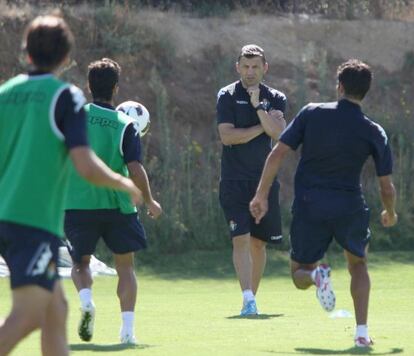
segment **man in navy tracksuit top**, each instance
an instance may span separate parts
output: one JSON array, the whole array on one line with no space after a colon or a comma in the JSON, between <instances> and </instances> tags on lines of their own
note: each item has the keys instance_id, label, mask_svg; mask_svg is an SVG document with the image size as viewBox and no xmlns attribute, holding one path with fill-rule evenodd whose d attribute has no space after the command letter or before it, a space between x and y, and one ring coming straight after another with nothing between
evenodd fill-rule
<instances>
[{"instance_id":1,"label":"man in navy tracksuit top","mask_svg":"<svg viewBox=\"0 0 414 356\"><path fill-rule=\"evenodd\" d=\"M220 200L229 228L233 246L233 261L243 294L243 307L241 312L242 316L257 314L255 297L266 262L266 242L276 243L281 241L281 223L278 198L279 184L275 179L271 193L271 202L269 212L260 224L255 224L253 219L249 212L249 203L255 192L266 157L271 150L272 140L277 138L286 125L283 115L286 105L286 98L284 94L262 83L262 79L268 68L263 49L256 45L246 45L241 50L236 67L241 79L221 89L218 94L217 107L217 119L219 135L223 145L221 164Z\"/></svg>"},{"instance_id":2,"label":"man in navy tracksuit top","mask_svg":"<svg viewBox=\"0 0 414 356\"><path fill-rule=\"evenodd\" d=\"M397 221L397 215L395 211L395 190L392 180L392 157L388 138L383 128L365 116L361 110L361 102L370 87L372 74L369 66L358 60L349 60L338 67L337 77L338 81L337 88L339 100L331 103L311 104L304 107L281 135L280 140L268 157L256 195L250 205L251 212L258 223L267 210L267 197L273 178L277 173L286 153L302 145L302 152L295 178L295 197L292 210L293 216L291 227L291 269L293 281L297 288L304 289L316 284L318 299L324 309L331 312L335 306L335 298L329 276L330 268L325 264L318 265L318 261L322 259L333 238L343 247L351 277L351 294L353 299L356 320L355 345L359 347L371 346L372 341L368 334L367 321L370 284L366 261L368 243L370 239L369 220L369 210L365 203L360 184L360 174L365 161L372 155L379 182L381 199L384 209L381 214L381 223L386 227L394 225Z\"/></svg>"}]
</instances>

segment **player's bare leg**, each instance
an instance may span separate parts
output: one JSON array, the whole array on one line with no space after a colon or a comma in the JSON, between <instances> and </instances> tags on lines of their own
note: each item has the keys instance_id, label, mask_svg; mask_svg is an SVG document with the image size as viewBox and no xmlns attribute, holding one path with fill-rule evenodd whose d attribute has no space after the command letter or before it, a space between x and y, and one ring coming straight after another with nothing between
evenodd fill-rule
<instances>
[{"instance_id":1,"label":"player's bare leg","mask_svg":"<svg viewBox=\"0 0 414 356\"><path fill-rule=\"evenodd\" d=\"M356 319L358 325L367 323L368 308L370 289L370 280L367 267L366 258L357 257L346 251L344 252L348 263L348 269L351 276L351 283L350 287L351 293L353 299Z\"/></svg>"},{"instance_id":2,"label":"player's bare leg","mask_svg":"<svg viewBox=\"0 0 414 356\"><path fill-rule=\"evenodd\" d=\"M307 289L311 286L315 284L311 276L312 271L317 267L317 263L309 264L301 264L292 260L290 261L292 281L298 289Z\"/></svg>"},{"instance_id":3,"label":"player's bare leg","mask_svg":"<svg viewBox=\"0 0 414 356\"><path fill-rule=\"evenodd\" d=\"M250 247L250 237L249 233L244 235L236 236L232 238L233 250L233 262L235 269L242 291L247 290L252 290L252 263Z\"/></svg>"},{"instance_id":4,"label":"player's bare leg","mask_svg":"<svg viewBox=\"0 0 414 356\"><path fill-rule=\"evenodd\" d=\"M0 356L6 355L12 350L17 343L33 331L41 327L45 321L47 308L52 298L52 293L38 286L31 285L17 288L12 291L12 308L11 312L6 319L4 323L0 328Z\"/></svg>"},{"instance_id":5,"label":"player's bare leg","mask_svg":"<svg viewBox=\"0 0 414 356\"><path fill-rule=\"evenodd\" d=\"M82 257L80 262L75 262L72 268L71 275L76 288L78 291L81 304L81 316L78 327L78 333L80 338L84 341L89 341L92 339L94 326L95 312L95 306L92 299L92 290L91 290L93 282L92 275L90 269L90 263L91 255L86 255Z\"/></svg>"},{"instance_id":6,"label":"player's bare leg","mask_svg":"<svg viewBox=\"0 0 414 356\"><path fill-rule=\"evenodd\" d=\"M351 282L350 286L351 294L353 299L356 322L355 340L356 346L364 347L373 344L368 333L367 321L368 317L368 311L370 288L370 278L368 272L366 256L363 258L353 255L347 251L344 251L348 264L348 269L351 276Z\"/></svg>"},{"instance_id":7,"label":"player's bare leg","mask_svg":"<svg viewBox=\"0 0 414 356\"><path fill-rule=\"evenodd\" d=\"M115 267L119 278L118 282L117 293L120 303L121 311L134 311L136 302L137 294L137 284L135 272L134 267L134 253L131 252L126 254L118 255L114 255L115 263Z\"/></svg>"},{"instance_id":8,"label":"player's bare leg","mask_svg":"<svg viewBox=\"0 0 414 356\"><path fill-rule=\"evenodd\" d=\"M45 322L43 324L41 332L42 352L43 356L68 355L69 353L67 342L67 335L66 326L68 310L68 305L59 281L55 285L51 300L47 309Z\"/></svg>"},{"instance_id":9,"label":"player's bare leg","mask_svg":"<svg viewBox=\"0 0 414 356\"><path fill-rule=\"evenodd\" d=\"M267 256L266 251L266 242L256 238L252 237L250 240L250 248L252 263L252 290L254 295L256 295L265 267L266 263Z\"/></svg>"},{"instance_id":10,"label":"player's bare leg","mask_svg":"<svg viewBox=\"0 0 414 356\"><path fill-rule=\"evenodd\" d=\"M136 343L134 328L134 313L137 296L137 284L134 266L134 252L123 254L114 254L115 266L118 276L118 282L117 293L120 303L122 319L122 323L120 336L123 343Z\"/></svg>"},{"instance_id":11,"label":"player's bare leg","mask_svg":"<svg viewBox=\"0 0 414 356\"><path fill-rule=\"evenodd\" d=\"M92 276L90 268L90 263L91 255L86 255L81 257L83 258L80 263L75 262L72 267L71 274L72 279L78 292L83 289L91 289L93 282Z\"/></svg>"},{"instance_id":12,"label":"player's bare leg","mask_svg":"<svg viewBox=\"0 0 414 356\"><path fill-rule=\"evenodd\" d=\"M251 239L250 234L246 234L237 236L232 238L233 248L233 262L243 295L243 306L240 314L241 316L256 315L257 311L256 303L254 294L252 290L252 271L253 265L252 260L250 243Z\"/></svg>"}]
</instances>

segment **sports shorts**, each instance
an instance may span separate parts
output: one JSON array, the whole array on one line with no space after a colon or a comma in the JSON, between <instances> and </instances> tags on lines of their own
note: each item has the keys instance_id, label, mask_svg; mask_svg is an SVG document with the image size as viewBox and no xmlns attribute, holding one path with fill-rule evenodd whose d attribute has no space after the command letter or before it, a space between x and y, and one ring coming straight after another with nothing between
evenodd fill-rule
<instances>
[{"instance_id":1,"label":"sports shorts","mask_svg":"<svg viewBox=\"0 0 414 356\"><path fill-rule=\"evenodd\" d=\"M57 267L59 246L61 246L61 241L57 236L47 231L37 228L29 226L7 222L0 222L0 252L7 264L10 271L10 281L11 289L29 285L36 285L49 291L53 291L54 285L59 278Z\"/></svg>"},{"instance_id":2,"label":"sports shorts","mask_svg":"<svg viewBox=\"0 0 414 356\"><path fill-rule=\"evenodd\" d=\"M342 248L354 255L360 257L364 257L366 247L369 242L371 234L369 227L369 221L370 213L368 208L365 207L355 212L331 219L321 220L316 220L309 217L304 211L298 210L294 211L290 231L291 254L291 259L299 263L306 264L312 264L322 259L329 246L334 238Z\"/></svg>"},{"instance_id":3,"label":"sports shorts","mask_svg":"<svg viewBox=\"0 0 414 356\"><path fill-rule=\"evenodd\" d=\"M70 252L73 260L77 263L81 262L82 256L88 255L92 255L95 251L99 239L102 238L108 248L115 254L123 254L144 249L147 247L147 242L145 232L141 223L138 219L137 213L127 214L123 214L117 209L97 209L93 210L67 210L65 213L65 219L64 226L65 234L71 245Z\"/></svg>"},{"instance_id":4,"label":"sports shorts","mask_svg":"<svg viewBox=\"0 0 414 356\"><path fill-rule=\"evenodd\" d=\"M281 219L279 203L279 181L274 181L269 194L269 209L266 215L262 219L257 225L249 210L249 203L253 198L257 189L258 181L226 180L220 180L220 186L219 197L221 206L223 210L229 229L231 238L249 233L253 237L269 243L280 243L282 239L281 223Z\"/></svg>"}]
</instances>

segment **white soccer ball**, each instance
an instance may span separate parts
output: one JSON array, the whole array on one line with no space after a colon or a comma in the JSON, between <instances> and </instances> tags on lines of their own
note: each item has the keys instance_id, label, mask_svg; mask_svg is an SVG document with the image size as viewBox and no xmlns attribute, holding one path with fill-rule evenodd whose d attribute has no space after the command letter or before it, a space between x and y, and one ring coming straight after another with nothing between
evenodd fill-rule
<instances>
[{"instance_id":1,"label":"white soccer ball","mask_svg":"<svg viewBox=\"0 0 414 356\"><path fill-rule=\"evenodd\" d=\"M149 112L145 106L140 103L133 101L125 101L117 106L115 110L120 111L131 117L137 124L140 137L142 137L149 131L150 125L150 116Z\"/></svg>"}]
</instances>

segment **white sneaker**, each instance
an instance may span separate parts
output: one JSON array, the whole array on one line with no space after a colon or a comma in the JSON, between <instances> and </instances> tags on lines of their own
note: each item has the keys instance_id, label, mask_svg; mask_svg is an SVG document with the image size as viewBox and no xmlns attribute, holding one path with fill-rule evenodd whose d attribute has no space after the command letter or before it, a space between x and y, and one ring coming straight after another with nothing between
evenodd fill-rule
<instances>
[{"instance_id":1,"label":"white sneaker","mask_svg":"<svg viewBox=\"0 0 414 356\"><path fill-rule=\"evenodd\" d=\"M355 343L355 346L358 347L362 348L365 347L369 347L373 345L373 343L372 339L368 337L369 338L362 337L358 337L354 339Z\"/></svg>"},{"instance_id":2,"label":"white sneaker","mask_svg":"<svg viewBox=\"0 0 414 356\"><path fill-rule=\"evenodd\" d=\"M120 338L120 340L122 344L137 345L137 341L135 336L134 333L135 332L125 332L121 331Z\"/></svg>"},{"instance_id":3,"label":"white sneaker","mask_svg":"<svg viewBox=\"0 0 414 356\"><path fill-rule=\"evenodd\" d=\"M318 299L320 303L324 310L328 312L332 311L335 307L336 299L332 286L330 278L330 267L326 264L322 264L317 267L315 278L315 284L317 288L316 293Z\"/></svg>"},{"instance_id":4,"label":"white sneaker","mask_svg":"<svg viewBox=\"0 0 414 356\"><path fill-rule=\"evenodd\" d=\"M95 312L95 306L93 302L90 302L85 306L81 308L81 317L78 328L78 334L80 338L84 341L89 341L92 339L94 326Z\"/></svg>"}]
</instances>

